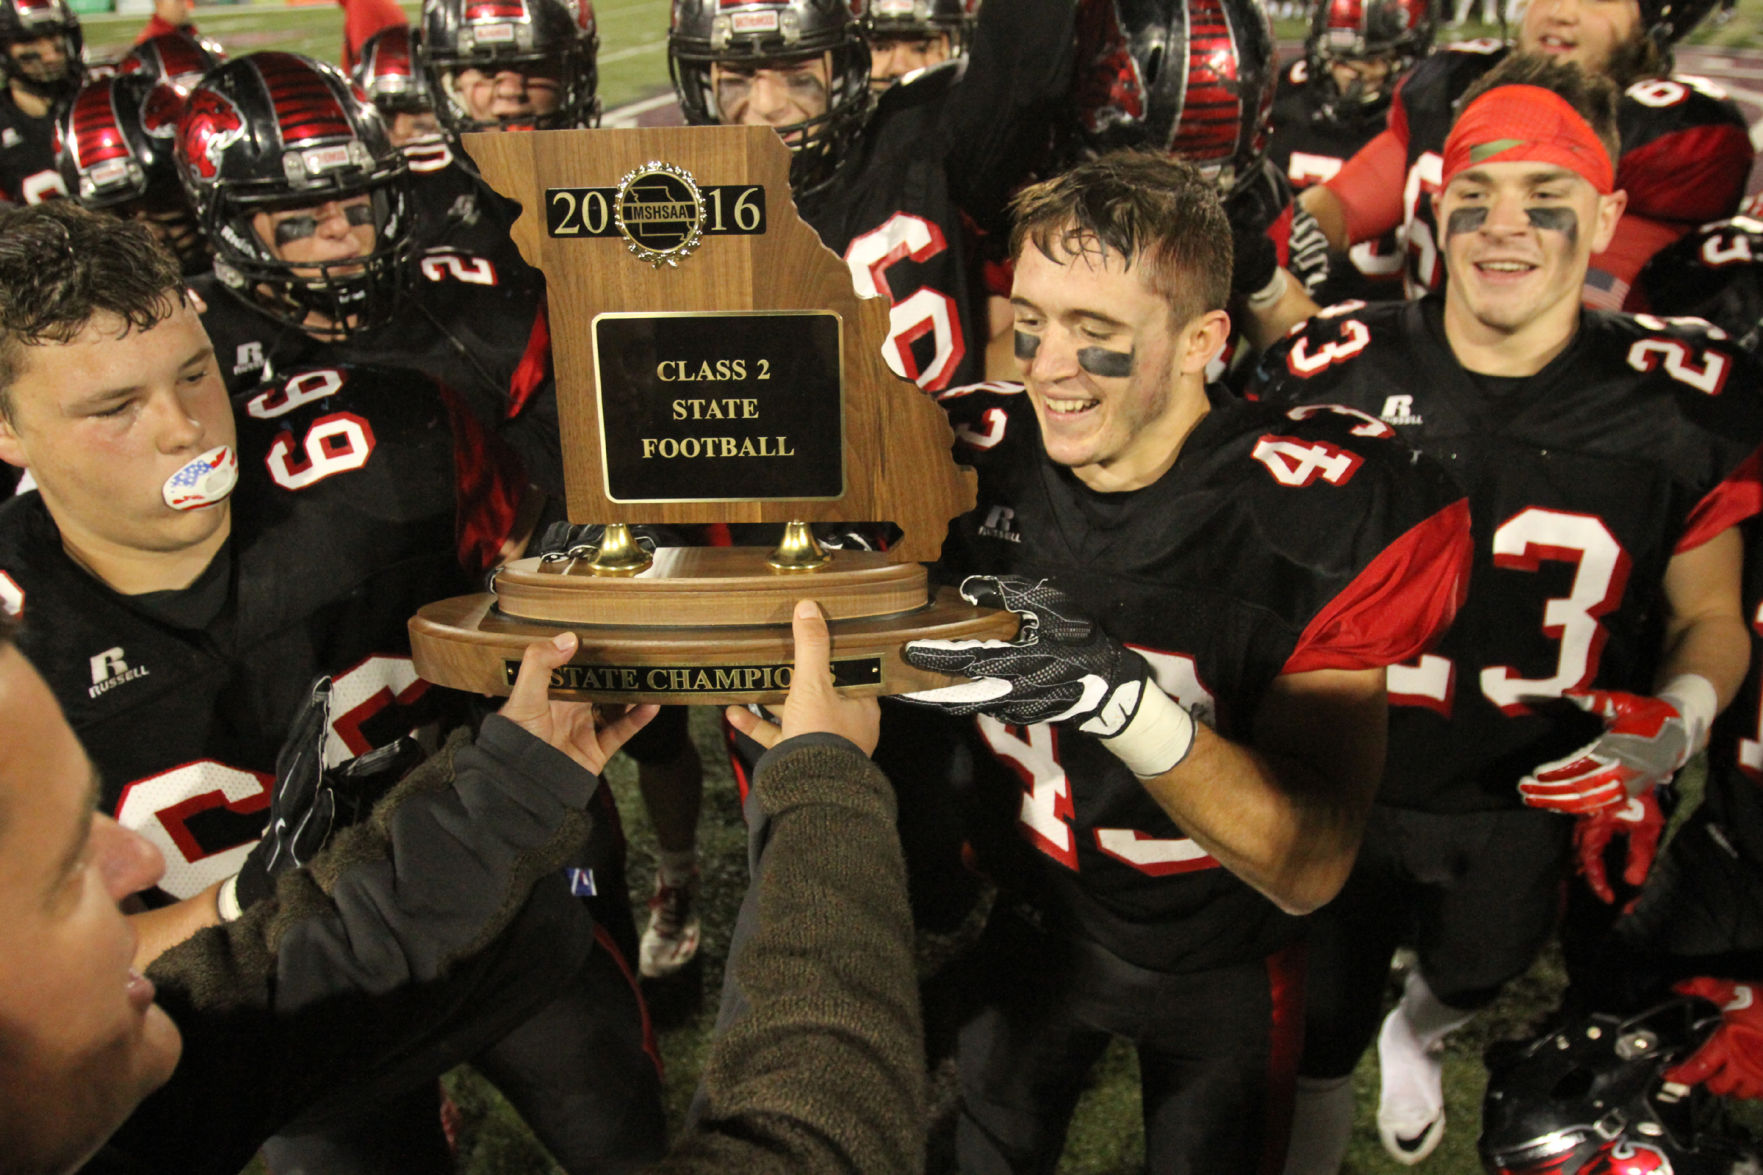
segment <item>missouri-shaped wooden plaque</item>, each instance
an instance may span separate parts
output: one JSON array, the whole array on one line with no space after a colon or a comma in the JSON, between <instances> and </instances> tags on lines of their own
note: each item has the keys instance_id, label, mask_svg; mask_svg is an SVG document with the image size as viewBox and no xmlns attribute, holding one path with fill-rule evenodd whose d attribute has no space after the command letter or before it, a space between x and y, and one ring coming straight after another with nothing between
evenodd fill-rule
<instances>
[{"instance_id":1,"label":"missouri-shaped wooden plaque","mask_svg":"<svg viewBox=\"0 0 1763 1175\"><path fill-rule=\"evenodd\" d=\"M748 701L780 698L788 684L790 611L799 597L820 599L833 623L835 677L854 693L896 693L947 681L904 665L898 646L917 637L1009 637L1016 617L973 608L947 589L931 592L920 562L936 558L949 521L974 502L973 474L951 458L952 429L935 401L891 371L881 355L890 330L888 301L857 296L849 269L797 215L788 184L789 151L770 128L713 127L469 135L463 143L489 185L523 206L512 233L524 257L546 275L569 518L580 523L763 524L894 523L901 533L886 553L845 550L817 570L781 571L760 547L666 549L634 575L602 575L585 559L519 560L498 575L495 593L424 608L411 625L418 670L431 681L486 692L506 692L523 643L567 626L581 635L581 653L553 679L553 694L608 700Z\"/></svg>"}]
</instances>

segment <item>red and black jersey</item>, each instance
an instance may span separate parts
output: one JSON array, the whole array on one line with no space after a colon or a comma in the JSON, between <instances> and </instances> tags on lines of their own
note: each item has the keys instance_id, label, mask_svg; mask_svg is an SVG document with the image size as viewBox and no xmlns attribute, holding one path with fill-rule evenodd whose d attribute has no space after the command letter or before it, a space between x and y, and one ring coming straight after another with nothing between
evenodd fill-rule
<instances>
[{"instance_id":1,"label":"red and black jersey","mask_svg":"<svg viewBox=\"0 0 1763 1175\"><path fill-rule=\"evenodd\" d=\"M1112 636L1146 657L1161 688L1226 737L1246 741L1267 690L1280 675L1327 669L1362 669L1400 662L1429 647L1456 607L1469 561L1466 505L1444 471L1415 457L1388 428L1354 413L1277 410L1213 394L1213 408L1188 437L1173 468L1153 485L1128 493L1096 494L1045 455L1035 415L1024 394L999 394L992 386L950 393L960 457L979 468L977 506L953 522L939 566L945 574L1000 573L1050 577ZM1013 863L992 863L1001 880L1026 887L1045 916L1066 933L1087 936L1130 963L1165 971L1203 970L1265 956L1290 934L1295 923L1188 839L1125 767L1096 740L1065 724L1013 727L981 718L980 735L1019 781Z\"/></svg>"},{"instance_id":2,"label":"red and black jersey","mask_svg":"<svg viewBox=\"0 0 1763 1175\"><path fill-rule=\"evenodd\" d=\"M426 247L442 247L492 258L511 270L525 264L510 240L510 228L521 212L519 205L491 189L446 139L436 138L409 143L403 149L410 171L416 237Z\"/></svg>"},{"instance_id":3,"label":"red and black jersey","mask_svg":"<svg viewBox=\"0 0 1763 1175\"><path fill-rule=\"evenodd\" d=\"M1732 335L1739 345L1755 354L1763 353L1763 219L1742 215L1704 224L1655 255L1642 272L1638 288L1650 311L1663 315L1693 316L1705 319Z\"/></svg>"},{"instance_id":4,"label":"red and black jersey","mask_svg":"<svg viewBox=\"0 0 1763 1175\"><path fill-rule=\"evenodd\" d=\"M1308 62L1300 57L1280 72L1271 117L1273 127L1267 157L1297 192L1333 177L1351 156L1384 129L1388 103L1379 103L1355 118L1330 114L1309 79ZM1329 278L1310 295L1322 306L1353 299L1374 300L1403 298L1402 278L1404 259L1396 231L1392 231L1330 256Z\"/></svg>"},{"instance_id":5,"label":"red and black jersey","mask_svg":"<svg viewBox=\"0 0 1763 1175\"><path fill-rule=\"evenodd\" d=\"M1040 161L1068 85L1074 7L1066 0L1035 0L989 14L982 6L971 54L885 90L876 109L825 188L799 200L803 217L847 263L859 294L889 296L893 307L883 354L894 372L932 393L982 380L990 324L976 233L999 231L1007 198Z\"/></svg>"},{"instance_id":6,"label":"red and black jersey","mask_svg":"<svg viewBox=\"0 0 1763 1175\"><path fill-rule=\"evenodd\" d=\"M0 199L17 204L35 204L45 199L68 196L68 192L56 166L53 117L33 118L16 106L9 89L0 84Z\"/></svg>"},{"instance_id":7,"label":"red and black jersey","mask_svg":"<svg viewBox=\"0 0 1763 1175\"><path fill-rule=\"evenodd\" d=\"M1518 808L1517 779L1595 737L1602 723L1557 700L1563 690L1596 687L1650 694L1659 664L1666 613L1663 580L1670 558L1704 542L1758 510L1763 408L1755 362L1705 325L1586 310L1572 344L1535 376L1510 379L1471 375L1458 364L1444 334L1442 301L1435 297L1400 305L1331 308L1267 352L1257 375L1257 394L1276 403L1346 404L1399 430L1411 444L1446 464L1469 493L1477 555L1469 601L1438 649L1390 674L1391 734L1382 801L1403 808L1447 812Z\"/></svg>"},{"instance_id":8,"label":"red and black jersey","mask_svg":"<svg viewBox=\"0 0 1763 1175\"><path fill-rule=\"evenodd\" d=\"M525 463L533 483L560 496L562 492L561 455L543 276L522 260L506 236L500 249L487 255L444 246L428 249L419 256L412 295L391 324L341 340L321 340L271 315L209 273L191 283L206 306L201 315L229 389L238 395L264 377L309 364L363 364L410 368L423 373L460 396L481 421L495 430Z\"/></svg>"},{"instance_id":9,"label":"red and black jersey","mask_svg":"<svg viewBox=\"0 0 1763 1175\"><path fill-rule=\"evenodd\" d=\"M153 842L167 858L163 893L184 898L231 874L263 829L278 748L291 720L321 673L335 678L328 757L332 763L382 745L438 718L449 694L418 680L410 660L406 622L421 604L461 592L508 535L524 483L490 461L495 450L471 415L414 372L339 367L302 370L235 401L241 474L231 500L231 537L210 568L187 589L130 597L111 590L72 560L38 494L27 493L0 506L0 603L24 616L19 645L44 676L102 776L101 808Z\"/></svg>"},{"instance_id":10,"label":"red and black jersey","mask_svg":"<svg viewBox=\"0 0 1763 1175\"><path fill-rule=\"evenodd\" d=\"M1701 78L1686 75L1640 81L1628 87L1617 106L1621 152L1614 185L1630 194L1624 221L1608 252L1594 256L1586 287L1586 304L1612 310L1626 305L1632 281L1647 258L1662 245L1656 234L1680 234L1699 223L1733 214L1742 196L1754 156L1743 114L1718 88ZM1441 188L1443 147L1465 90L1508 54L1507 47L1491 40L1455 44L1422 60L1397 88L1388 129L1407 145L1402 214L1408 254L1409 295L1442 288L1445 278L1431 199Z\"/></svg>"}]
</instances>

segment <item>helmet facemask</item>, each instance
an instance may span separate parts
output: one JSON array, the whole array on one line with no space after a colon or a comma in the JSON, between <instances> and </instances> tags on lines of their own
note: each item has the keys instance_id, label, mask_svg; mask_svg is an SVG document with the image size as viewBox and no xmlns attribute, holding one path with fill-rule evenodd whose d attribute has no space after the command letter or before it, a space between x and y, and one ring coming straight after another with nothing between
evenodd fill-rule
<instances>
[{"instance_id":1,"label":"helmet facemask","mask_svg":"<svg viewBox=\"0 0 1763 1175\"><path fill-rule=\"evenodd\" d=\"M223 193L216 199L206 227L216 246L215 274L278 318L322 339L339 340L376 329L392 320L412 279L415 244L411 231L407 173L401 170L362 186L290 200L240 200ZM372 227L372 245L356 255L337 259L290 259L284 255L311 232L299 232L301 216L282 218L277 214L322 210L332 202L341 206L330 214L344 216L351 228ZM285 239L265 241L264 229Z\"/></svg>"}]
</instances>

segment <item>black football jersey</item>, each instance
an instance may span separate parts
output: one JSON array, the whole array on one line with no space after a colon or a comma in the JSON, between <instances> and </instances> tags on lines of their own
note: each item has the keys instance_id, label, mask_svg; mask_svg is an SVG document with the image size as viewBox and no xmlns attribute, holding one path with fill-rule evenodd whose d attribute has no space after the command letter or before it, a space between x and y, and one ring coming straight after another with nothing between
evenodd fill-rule
<instances>
[{"instance_id":1,"label":"black football jersey","mask_svg":"<svg viewBox=\"0 0 1763 1175\"><path fill-rule=\"evenodd\" d=\"M952 524L938 570L947 575L1003 573L1050 577L1113 637L1144 655L1163 689L1224 736L1244 741L1270 685L1282 674L1380 666L1402 660L1429 646L1456 606L1469 560L1466 506L1445 472L1417 458L1376 420L1329 410L1285 412L1213 394L1213 410L1196 425L1173 468L1153 485L1125 494L1096 494L1045 455L1035 414L1025 394L1001 394L992 386L950 394L960 457L979 468L978 504ZM1003 880L1028 889L1045 917L1066 933L1087 936L1133 964L1165 971L1200 970L1263 956L1282 942L1295 921L1222 867L1182 832L1139 782L1101 743L1064 723L1020 728L981 718L980 737L1017 780L1012 861L990 863Z\"/></svg>"},{"instance_id":2,"label":"black football jersey","mask_svg":"<svg viewBox=\"0 0 1763 1175\"><path fill-rule=\"evenodd\" d=\"M559 497L563 489L555 391L543 276L522 260L505 236L500 250L486 254L438 245L419 256L413 292L390 324L343 340L321 340L270 315L209 273L190 283L205 305L201 315L229 389L237 395L262 379L305 364L363 364L405 367L420 371L454 392L519 455L534 483Z\"/></svg>"},{"instance_id":3,"label":"black football jersey","mask_svg":"<svg viewBox=\"0 0 1763 1175\"><path fill-rule=\"evenodd\" d=\"M1386 127L1387 103L1377 104L1355 117L1329 116L1310 82L1308 62L1302 57L1288 65L1279 76L1271 114L1272 128L1267 157L1297 192L1333 177L1351 156ZM1355 245L1343 253L1331 253L1329 276L1311 295L1322 306L1353 299L1373 300L1402 298L1404 257L1395 230L1378 238Z\"/></svg>"},{"instance_id":4,"label":"black football jersey","mask_svg":"<svg viewBox=\"0 0 1763 1175\"><path fill-rule=\"evenodd\" d=\"M1619 156L1614 186L1629 193L1628 214L1685 227L1733 214L1742 196L1754 155L1743 114L1719 89L1703 79L1685 75L1637 82L1627 88L1618 104ZM1408 291L1411 297L1442 288L1445 275L1431 199L1441 188L1443 147L1465 91L1510 51L1498 41L1482 40L1454 44L1420 61L1398 87L1391 109L1389 128L1407 143L1403 231L1408 253ZM1595 258L1587 280L1587 303L1614 310L1626 304L1628 284L1599 270Z\"/></svg>"},{"instance_id":5,"label":"black football jersey","mask_svg":"<svg viewBox=\"0 0 1763 1175\"><path fill-rule=\"evenodd\" d=\"M0 84L0 199L17 204L35 204L45 199L69 195L56 166L54 144L54 118L31 118L17 106L7 88Z\"/></svg>"},{"instance_id":6,"label":"black football jersey","mask_svg":"<svg viewBox=\"0 0 1763 1175\"><path fill-rule=\"evenodd\" d=\"M102 776L101 808L154 843L166 857L165 895L184 898L233 873L263 829L279 744L316 676L335 679L327 759L335 763L434 722L449 696L417 678L409 656L407 621L420 605L470 589L465 566L477 571L509 534L522 486L492 465L475 419L421 377L409 372L338 367L300 370L235 402L241 475L232 502L231 538L208 571L186 590L129 598L111 590L71 560L39 495L28 492L0 506L0 604L22 612L21 648L44 675Z\"/></svg>"},{"instance_id":7,"label":"black football jersey","mask_svg":"<svg viewBox=\"0 0 1763 1175\"><path fill-rule=\"evenodd\" d=\"M1763 219L1742 215L1704 224L1655 255L1642 272L1639 284L1649 309L1660 315L1692 316L1706 319L1732 335L1737 344L1754 354L1763 353Z\"/></svg>"},{"instance_id":8,"label":"black football jersey","mask_svg":"<svg viewBox=\"0 0 1763 1175\"><path fill-rule=\"evenodd\" d=\"M1597 736L1602 722L1556 699L1565 690L1594 686L1650 694L1660 659L1665 610L1662 579L1672 555L1693 548L1758 510L1763 411L1755 363L1705 324L1586 310L1573 343L1537 375L1521 379L1475 378L1458 365L1444 334L1441 299L1433 297L1411 303L1332 308L1268 351L1257 374L1258 394L1274 403L1344 403L1398 429L1411 444L1448 465L1470 496L1476 552L1470 599L1438 649L1390 673L1391 733L1382 801L1399 807L1448 812L1519 807L1518 778Z\"/></svg>"},{"instance_id":9,"label":"black football jersey","mask_svg":"<svg viewBox=\"0 0 1763 1175\"><path fill-rule=\"evenodd\" d=\"M407 144L403 150L410 170L415 214L415 234L425 247L442 247L499 260L505 268L514 268L519 254L513 249L508 231L521 212L519 205L489 188L466 159L444 137Z\"/></svg>"},{"instance_id":10,"label":"black football jersey","mask_svg":"<svg viewBox=\"0 0 1763 1175\"><path fill-rule=\"evenodd\" d=\"M999 230L1007 197L1039 161L1066 88L1072 53L1072 5L1064 0L1034 0L989 12L982 7L971 55L887 89L863 131L852 144L826 187L799 200L803 217L847 263L859 294L891 298L891 328L882 353L895 373L932 393L982 380L990 324L976 233Z\"/></svg>"}]
</instances>

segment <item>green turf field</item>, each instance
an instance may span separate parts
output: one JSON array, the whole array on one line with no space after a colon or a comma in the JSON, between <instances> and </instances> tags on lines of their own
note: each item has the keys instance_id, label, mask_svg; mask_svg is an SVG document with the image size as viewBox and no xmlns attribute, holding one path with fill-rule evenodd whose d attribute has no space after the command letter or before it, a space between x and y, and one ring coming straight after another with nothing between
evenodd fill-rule
<instances>
[{"instance_id":1,"label":"green turf field","mask_svg":"<svg viewBox=\"0 0 1763 1175\"><path fill-rule=\"evenodd\" d=\"M657 1009L675 1023L661 1034L675 1122L688 1101L707 1042L730 927L745 883L745 844L734 785L726 767L712 711L694 715L694 733L709 775L701 832L706 898L702 985L707 997L698 1012L679 1013L679 992L657 992ZM1446 1059L1448 1114L1454 1123L1440 1149L1421 1169L1436 1175L1478 1175L1473 1138L1483 1081L1479 1058L1482 1046L1494 1036L1512 1032L1550 1007L1561 983L1558 964L1548 957L1479 1023L1452 1039ZM1110 1052L1078 1114L1062 1167L1062 1175L1129 1175L1142 1161L1135 1067L1126 1049ZM607 110L667 91L666 50L667 0L612 0L599 6L601 93ZM198 26L233 52L277 47L337 61L341 45L341 10L330 4L293 8L276 3L198 8ZM461 1170L476 1175L528 1175L556 1170L510 1111L467 1070L448 1079L454 1098L465 1112ZM632 893L646 896L651 885L654 847L628 762L619 759L608 773L618 794L632 843ZM1383 1154L1368 1114L1376 1096L1376 1068L1367 1062L1356 1076L1363 1113L1344 1171L1355 1175L1384 1175L1405 1170ZM1694 42L1738 48L1763 46L1763 4L1747 1L1726 25L1699 31ZM134 15L82 18L94 57L123 53L145 18ZM1298 22L1280 22L1281 40L1300 41L1304 29ZM1459 37L1497 34L1499 30L1473 25L1449 35ZM418 6L405 4L414 19Z\"/></svg>"}]
</instances>

